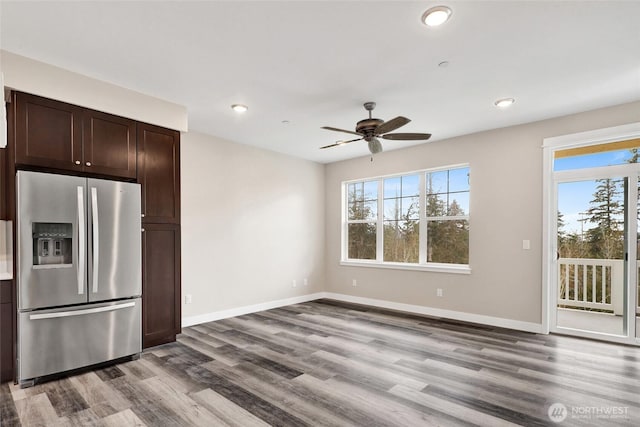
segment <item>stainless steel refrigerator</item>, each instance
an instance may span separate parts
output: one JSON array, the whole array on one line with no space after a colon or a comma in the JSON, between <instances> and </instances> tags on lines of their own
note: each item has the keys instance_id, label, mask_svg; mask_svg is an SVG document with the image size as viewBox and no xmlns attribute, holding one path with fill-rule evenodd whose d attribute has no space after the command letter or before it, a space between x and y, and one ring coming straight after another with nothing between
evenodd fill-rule
<instances>
[{"instance_id":1,"label":"stainless steel refrigerator","mask_svg":"<svg viewBox=\"0 0 640 427\"><path fill-rule=\"evenodd\" d=\"M141 296L142 292L141 253L141 201L139 184L25 171L18 171L17 176L17 261L18 341L17 362L19 383L30 386L36 378L141 353Z\"/></svg>"}]
</instances>

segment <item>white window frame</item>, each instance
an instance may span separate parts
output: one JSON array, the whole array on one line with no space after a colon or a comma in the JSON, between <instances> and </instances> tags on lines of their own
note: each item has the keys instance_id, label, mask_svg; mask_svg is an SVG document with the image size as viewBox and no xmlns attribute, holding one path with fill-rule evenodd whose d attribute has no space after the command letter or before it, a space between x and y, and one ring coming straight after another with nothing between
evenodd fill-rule
<instances>
[{"instance_id":1,"label":"white window frame","mask_svg":"<svg viewBox=\"0 0 640 427\"><path fill-rule=\"evenodd\" d=\"M435 172L471 167L468 163L419 170L345 181L341 182L341 217L342 221L341 240L341 258L340 265L345 266L368 267L393 269L465 274L471 274L470 264L460 264L427 262L427 222L434 220L465 220L470 221L470 215L458 216L426 217L426 174ZM409 175L419 175L420 202L419 209L420 214L419 225L419 263L388 262L383 260L384 252L384 202L383 185L384 179L400 177ZM377 214L376 220L348 220L348 188L349 184L365 182L368 181L378 181ZM376 237L376 259L348 259L348 227L350 223L359 223L361 222L371 223L375 222L377 226ZM470 200L471 198L471 182L469 188Z\"/></svg>"}]
</instances>

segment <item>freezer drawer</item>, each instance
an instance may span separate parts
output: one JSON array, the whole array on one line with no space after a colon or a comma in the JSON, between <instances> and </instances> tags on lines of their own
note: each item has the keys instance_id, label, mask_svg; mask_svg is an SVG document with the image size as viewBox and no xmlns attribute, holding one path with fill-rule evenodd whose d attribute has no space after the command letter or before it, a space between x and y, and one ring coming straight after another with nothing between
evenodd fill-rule
<instances>
[{"instance_id":1,"label":"freezer drawer","mask_svg":"<svg viewBox=\"0 0 640 427\"><path fill-rule=\"evenodd\" d=\"M19 341L18 356L18 373L20 382L47 375L87 366L134 354L141 352L141 298L107 303L88 304L67 309L44 310L19 313L18 326Z\"/></svg>"}]
</instances>

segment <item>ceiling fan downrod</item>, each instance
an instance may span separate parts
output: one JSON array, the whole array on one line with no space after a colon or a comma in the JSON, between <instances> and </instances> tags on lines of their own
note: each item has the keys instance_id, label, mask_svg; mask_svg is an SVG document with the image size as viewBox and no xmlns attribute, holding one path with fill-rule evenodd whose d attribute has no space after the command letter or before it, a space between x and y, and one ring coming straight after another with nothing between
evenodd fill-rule
<instances>
[{"instance_id":1,"label":"ceiling fan downrod","mask_svg":"<svg viewBox=\"0 0 640 427\"><path fill-rule=\"evenodd\" d=\"M366 102L363 104L365 109L369 112L369 119L373 118L372 117L372 110L376 107L376 103L374 102Z\"/></svg>"}]
</instances>

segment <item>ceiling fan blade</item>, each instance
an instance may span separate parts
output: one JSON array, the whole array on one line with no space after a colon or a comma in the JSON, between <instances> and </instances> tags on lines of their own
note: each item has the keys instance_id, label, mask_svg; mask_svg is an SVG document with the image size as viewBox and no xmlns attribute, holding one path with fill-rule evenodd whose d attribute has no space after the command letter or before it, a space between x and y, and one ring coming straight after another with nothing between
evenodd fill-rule
<instances>
[{"instance_id":1,"label":"ceiling fan blade","mask_svg":"<svg viewBox=\"0 0 640 427\"><path fill-rule=\"evenodd\" d=\"M354 131L347 130L331 127L325 127L327 126L321 128L324 129L334 131L343 132L352 134L357 135L363 135L359 133Z\"/></svg>"},{"instance_id":2,"label":"ceiling fan blade","mask_svg":"<svg viewBox=\"0 0 640 427\"><path fill-rule=\"evenodd\" d=\"M326 146L320 147L320 149L324 149L342 145L353 142L358 141L364 139L362 138L358 138L356 139L344 141L339 141L337 142Z\"/></svg>"},{"instance_id":3,"label":"ceiling fan blade","mask_svg":"<svg viewBox=\"0 0 640 427\"><path fill-rule=\"evenodd\" d=\"M428 140L432 135L428 133L393 133L391 134L382 135L381 138L391 140Z\"/></svg>"},{"instance_id":4,"label":"ceiling fan blade","mask_svg":"<svg viewBox=\"0 0 640 427\"><path fill-rule=\"evenodd\" d=\"M375 128L375 134L378 135L384 134L392 131L400 127L405 125L410 122L410 119L402 116L399 116L392 119L381 124Z\"/></svg>"}]
</instances>

